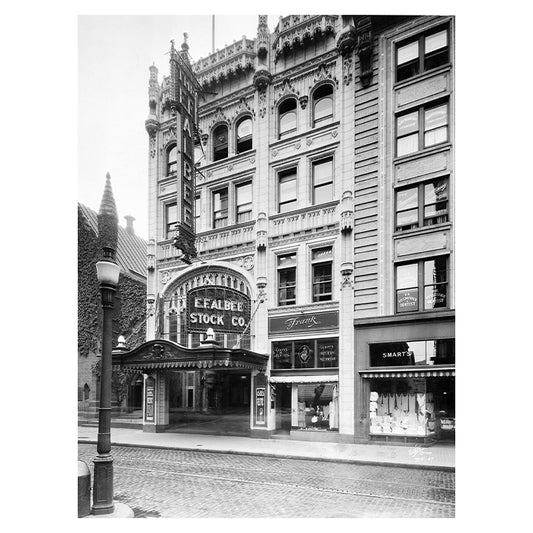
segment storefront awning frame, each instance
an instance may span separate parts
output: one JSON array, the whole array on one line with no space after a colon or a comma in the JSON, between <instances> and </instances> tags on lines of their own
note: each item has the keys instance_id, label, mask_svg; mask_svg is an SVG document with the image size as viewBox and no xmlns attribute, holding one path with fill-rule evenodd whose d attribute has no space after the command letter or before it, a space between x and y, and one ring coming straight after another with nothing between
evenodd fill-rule
<instances>
[{"instance_id":1,"label":"storefront awning frame","mask_svg":"<svg viewBox=\"0 0 533 533\"><path fill-rule=\"evenodd\" d=\"M338 375L302 375L298 376L286 375L281 376L270 376L269 381L272 383L317 383L338 382Z\"/></svg>"},{"instance_id":2,"label":"storefront awning frame","mask_svg":"<svg viewBox=\"0 0 533 533\"><path fill-rule=\"evenodd\" d=\"M241 348L231 349L212 345L193 348L187 348L171 341L158 339L149 341L130 351L118 350L113 350L113 368L128 371L135 371L165 369L228 369L233 368L265 371L269 356Z\"/></svg>"},{"instance_id":3,"label":"storefront awning frame","mask_svg":"<svg viewBox=\"0 0 533 533\"><path fill-rule=\"evenodd\" d=\"M359 372L362 378L406 378L429 377L455 377L455 366L440 366L442 367L424 368L412 368L399 367L377 368L361 370Z\"/></svg>"}]
</instances>

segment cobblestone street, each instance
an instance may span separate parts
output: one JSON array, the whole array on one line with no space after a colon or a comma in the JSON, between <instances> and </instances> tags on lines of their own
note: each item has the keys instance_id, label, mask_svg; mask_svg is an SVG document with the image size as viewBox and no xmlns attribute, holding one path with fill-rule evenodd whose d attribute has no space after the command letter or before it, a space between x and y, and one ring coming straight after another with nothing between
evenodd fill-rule
<instances>
[{"instance_id":1,"label":"cobblestone street","mask_svg":"<svg viewBox=\"0 0 533 533\"><path fill-rule=\"evenodd\" d=\"M113 446L115 480L114 485L115 499L132 507L136 517L201 518L317 518L340 517L345 518L368 517L455 517L455 474L451 472L393 467L214 453ZM93 475L92 461L96 453L96 445L80 443L79 458L87 462Z\"/></svg>"}]
</instances>

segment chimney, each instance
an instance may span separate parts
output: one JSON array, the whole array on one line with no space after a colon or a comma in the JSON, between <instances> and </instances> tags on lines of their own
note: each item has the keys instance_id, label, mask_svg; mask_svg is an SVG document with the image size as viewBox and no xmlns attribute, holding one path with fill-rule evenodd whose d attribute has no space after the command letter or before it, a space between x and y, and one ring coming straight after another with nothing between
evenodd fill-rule
<instances>
[{"instance_id":1,"label":"chimney","mask_svg":"<svg viewBox=\"0 0 533 533\"><path fill-rule=\"evenodd\" d=\"M134 235L135 235L134 226L133 228L133 223L136 219L132 216L130 215L126 215L125 217L127 225L126 226L126 230L129 234Z\"/></svg>"}]
</instances>

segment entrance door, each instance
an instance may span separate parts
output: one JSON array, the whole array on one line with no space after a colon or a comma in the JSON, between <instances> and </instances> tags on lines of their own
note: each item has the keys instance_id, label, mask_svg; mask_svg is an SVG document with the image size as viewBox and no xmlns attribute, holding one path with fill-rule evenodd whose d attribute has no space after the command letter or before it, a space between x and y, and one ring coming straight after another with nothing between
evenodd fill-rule
<instances>
[{"instance_id":1,"label":"entrance door","mask_svg":"<svg viewBox=\"0 0 533 533\"><path fill-rule=\"evenodd\" d=\"M291 416L292 394L292 384L288 383L278 383L276 386L276 429L279 429L283 431L290 431L291 427Z\"/></svg>"}]
</instances>

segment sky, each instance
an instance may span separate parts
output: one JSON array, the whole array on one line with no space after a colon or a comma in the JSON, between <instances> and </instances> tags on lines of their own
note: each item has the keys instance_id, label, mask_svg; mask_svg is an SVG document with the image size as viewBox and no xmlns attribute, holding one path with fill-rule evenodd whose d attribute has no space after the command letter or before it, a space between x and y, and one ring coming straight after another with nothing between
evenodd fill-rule
<instances>
[{"instance_id":1,"label":"sky","mask_svg":"<svg viewBox=\"0 0 533 533\"><path fill-rule=\"evenodd\" d=\"M184 31L188 33L189 51L194 61L211 53L212 47L212 15L150 16L95 16L91 15L78 17L78 201L98 211L107 173L109 171L121 226L125 224L125 214L135 217L134 227L137 234L147 239L147 201L148 136L143 125L148 115L148 94L149 66L155 63L159 70L159 81L168 74L170 41L174 38L177 49L182 44ZM215 49L220 49L245 35L248 39L257 36L258 15L215 15ZM278 22L280 15L268 15L268 24L271 32Z\"/></svg>"}]
</instances>

